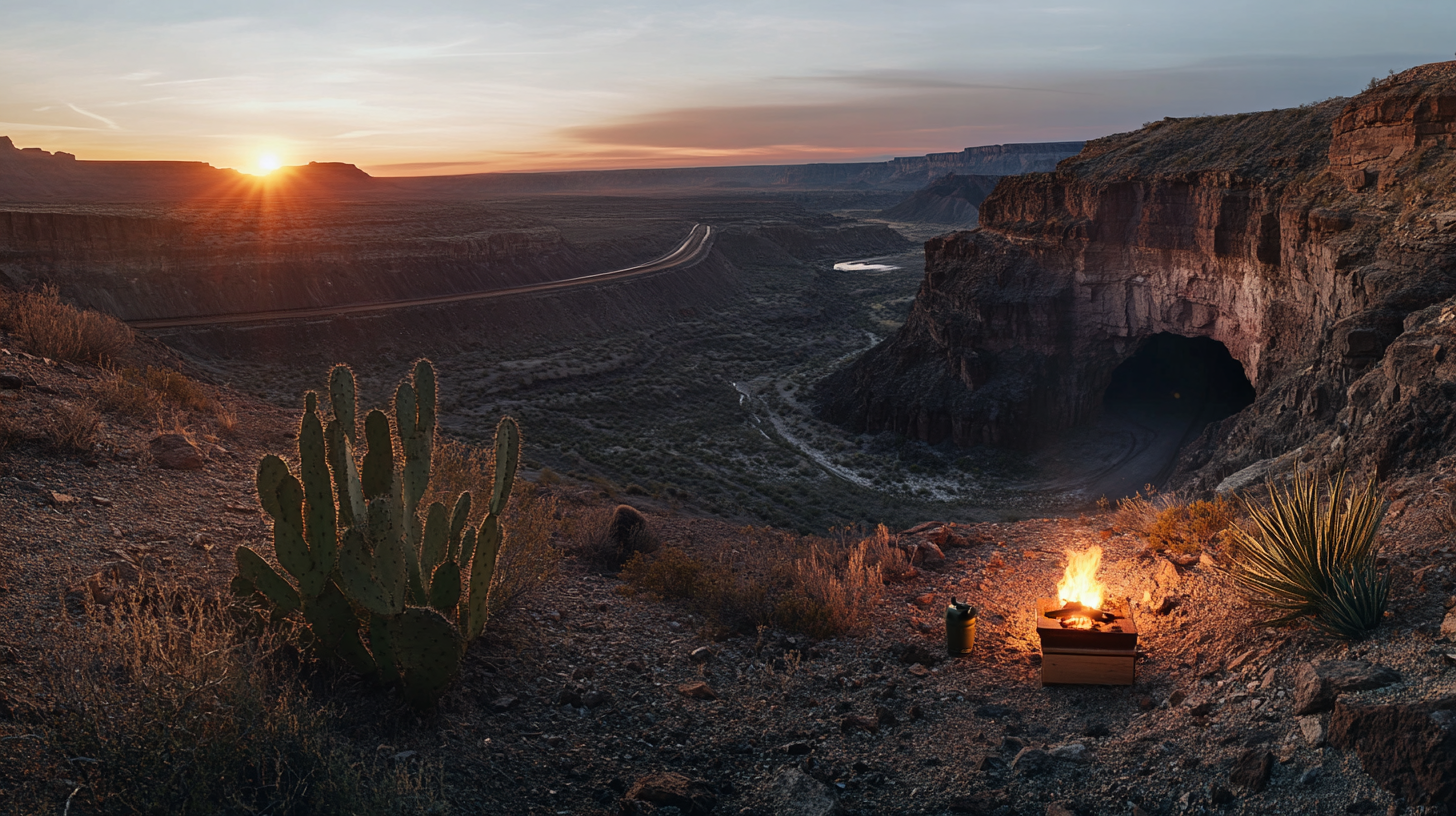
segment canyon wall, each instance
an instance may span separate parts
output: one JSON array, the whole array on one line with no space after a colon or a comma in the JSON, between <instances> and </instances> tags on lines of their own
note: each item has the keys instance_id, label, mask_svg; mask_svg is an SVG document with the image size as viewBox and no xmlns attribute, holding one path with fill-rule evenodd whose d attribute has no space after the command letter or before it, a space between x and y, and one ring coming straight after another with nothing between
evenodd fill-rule
<instances>
[{"instance_id":1,"label":"canyon wall","mask_svg":"<svg viewBox=\"0 0 1456 816\"><path fill-rule=\"evenodd\" d=\"M1453 448L1455 379L1447 361L1456 291L1456 153L1456 62L1410 69L1357 96L1296 109L1151 123L1139 131L1095 140L1053 172L1005 178L981 207L981 229L940 237L926 244L926 274L908 320L898 334L820 384L820 405L825 416L865 432L896 431L925 441L1030 448L1050 434L1095 418L1114 369L1159 332L1219 340L1241 364L1258 394L1254 405L1212 427L1184 450L1174 482L1206 489L1248 466L1303 447L1305 457L1379 472L1428 466Z\"/></svg>"},{"instance_id":2,"label":"canyon wall","mask_svg":"<svg viewBox=\"0 0 1456 816\"><path fill-rule=\"evenodd\" d=\"M328 306L487 290L604 271L610 263L630 256L632 264L671 250L692 225L686 222L635 236L635 248L587 253L566 242L554 226L507 214L457 208L314 204L285 208L239 205L222 208L181 209L150 217L74 212L0 212L0 273L12 287L25 288L42 282L57 285L69 298L128 320Z\"/></svg>"}]
</instances>

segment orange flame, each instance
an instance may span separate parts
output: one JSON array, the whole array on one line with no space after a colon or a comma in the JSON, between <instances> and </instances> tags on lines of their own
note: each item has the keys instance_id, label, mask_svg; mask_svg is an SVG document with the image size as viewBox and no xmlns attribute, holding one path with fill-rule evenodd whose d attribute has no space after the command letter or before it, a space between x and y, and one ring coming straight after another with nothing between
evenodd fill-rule
<instances>
[{"instance_id":1,"label":"orange flame","mask_svg":"<svg viewBox=\"0 0 1456 816\"><path fill-rule=\"evenodd\" d=\"M1068 561L1063 578L1058 585L1058 601L1065 606L1068 602L1075 602L1096 609L1101 609L1106 586L1094 578L1102 557L1102 548L1094 545L1079 553L1068 552ZM1068 619L1069 624L1075 621L1078 625L1084 620L1088 626L1092 622L1087 619Z\"/></svg>"}]
</instances>

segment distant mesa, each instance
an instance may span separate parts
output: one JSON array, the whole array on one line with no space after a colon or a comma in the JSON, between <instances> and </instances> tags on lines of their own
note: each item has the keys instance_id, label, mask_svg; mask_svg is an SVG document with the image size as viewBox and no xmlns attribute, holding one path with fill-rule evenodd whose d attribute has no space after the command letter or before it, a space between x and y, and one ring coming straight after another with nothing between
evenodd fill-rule
<instances>
[{"instance_id":1,"label":"distant mesa","mask_svg":"<svg viewBox=\"0 0 1456 816\"><path fill-rule=\"evenodd\" d=\"M199 162L161 161L83 161L70 154L15 146L10 137L0 137L0 203L126 203L248 198L257 195L282 195L295 197L388 200L477 200L483 197L552 194L649 194L667 191L855 191L879 194L916 191L949 174L973 177L992 177L1053 169L1058 162L1081 151L1081 141L995 145L875 162L482 174L376 179L350 163L318 162L278 169L261 178ZM965 215L964 205L948 205L958 218Z\"/></svg>"},{"instance_id":2,"label":"distant mesa","mask_svg":"<svg viewBox=\"0 0 1456 816\"><path fill-rule=\"evenodd\" d=\"M992 193L1001 175L961 175L950 173L935 180L927 187L914 193L902 202L878 213L879 217L892 221L925 223L952 226L975 226L978 220L980 204Z\"/></svg>"}]
</instances>

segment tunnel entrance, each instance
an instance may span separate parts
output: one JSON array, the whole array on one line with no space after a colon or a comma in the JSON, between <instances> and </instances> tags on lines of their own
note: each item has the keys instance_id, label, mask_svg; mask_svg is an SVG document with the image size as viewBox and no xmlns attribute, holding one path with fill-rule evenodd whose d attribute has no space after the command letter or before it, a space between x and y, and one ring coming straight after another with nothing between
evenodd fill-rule
<instances>
[{"instance_id":1,"label":"tunnel entrance","mask_svg":"<svg viewBox=\"0 0 1456 816\"><path fill-rule=\"evenodd\" d=\"M1111 382L1104 396L1104 406L1111 410L1133 408L1162 412L1190 423L1189 431L1195 435L1208 423L1225 418L1252 404L1256 395L1240 363L1233 358L1221 342L1204 337L1186 337L1169 333L1160 333L1150 338L1113 372Z\"/></svg>"}]
</instances>

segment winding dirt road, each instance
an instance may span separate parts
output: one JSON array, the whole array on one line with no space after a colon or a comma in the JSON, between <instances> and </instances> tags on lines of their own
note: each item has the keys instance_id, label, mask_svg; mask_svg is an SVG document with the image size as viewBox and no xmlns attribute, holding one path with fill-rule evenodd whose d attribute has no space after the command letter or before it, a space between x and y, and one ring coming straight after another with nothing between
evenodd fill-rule
<instances>
[{"instance_id":1,"label":"winding dirt road","mask_svg":"<svg viewBox=\"0 0 1456 816\"><path fill-rule=\"evenodd\" d=\"M542 283L479 292L347 305L252 312L200 315L127 321L128 325L140 329L154 329L246 323L258 323L388 311L403 308L444 304L550 291L618 280L695 264L706 256L712 244L713 227L697 223L678 247L660 258L631 267Z\"/></svg>"}]
</instances>

